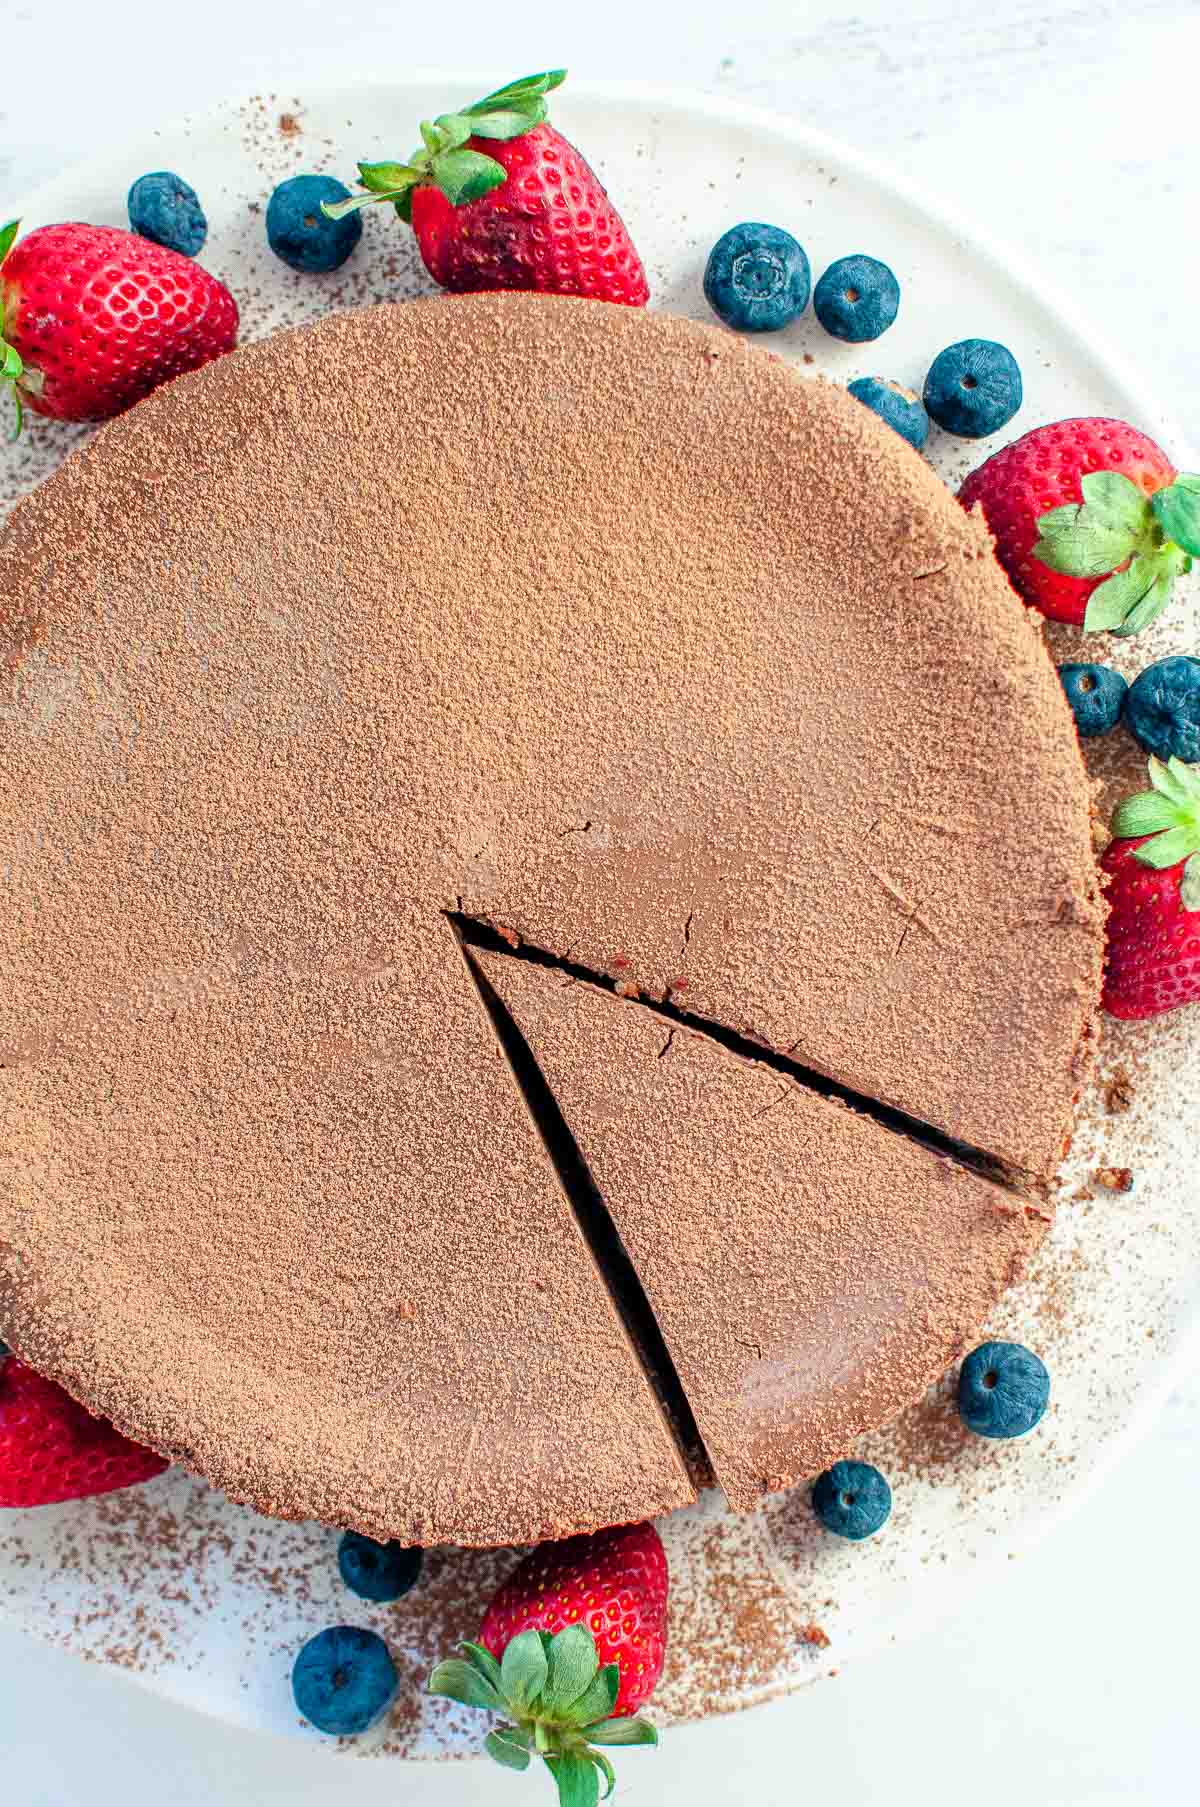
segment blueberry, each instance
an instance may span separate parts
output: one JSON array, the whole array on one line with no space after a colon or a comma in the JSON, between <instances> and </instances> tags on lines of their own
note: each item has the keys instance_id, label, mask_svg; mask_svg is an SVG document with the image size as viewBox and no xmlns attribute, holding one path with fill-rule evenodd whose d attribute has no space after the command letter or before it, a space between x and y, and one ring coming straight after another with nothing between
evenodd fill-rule
<instances>
[{"instance_id":1,"label":"blueberry","mask_svg":"<svg viewBox=\"0 0 1200 1807\"><path fill-rule=\"evenodd\" d=\"M1200 659L1181 654L1158 661L1145 668L1129 687L1124 700L1123 713L1126 726L1145 751L1165 760L1173 756L1187 763L1200 763Z\"/></svg>"},{"instance_id":2,"label":"blueberry","mask_svg":"<svg viewBox=\"0 0 1200 1807\"><path fill-rule=\"evenodd\" d=\"M328 272L338 268L351 255L362 235L362 220L356 212L336 221L328 218L321 210L322 201L332 203L350 198L350 191L332 176L302 175L287 179L275 189L269 201L266 216L267 239L273 252L292 268L305 273Z\"/></svg>"},{"instance_id":3,"label":"blueberry","mask_svg":"<svg viewBox=\"0 0 1200 1807\"><path fill-rule=\"evenodd\" d=\"M879 1470L866 1463L842 1460L816 1478L811 1502L817 1515L827 1530L857 1542L871 1536L883 1526L891 1512L892 1496L889 1483Z\"/></svg>"},{"instance_id":4,"label":"blueberry","mask_svg":"<svg viewBox=\"0 0 1200 1807\"><path fill-rule=\"evenodd\" d=\"M1025 1435L1040 1421L1049 1400L1050 1376L1041 1359L1020 1344L993 1340L978 1347L963 1361L958 1384L958 1410L969 1429L982 1436L1001 1440Z\"/></svg>"},{"instance_id":5,"label":"blueberry","mask_svg":"<svg viewBox=\"0 0 1200 1807\"><path fill-rule=\"evenodd\" d=\"M828 333L842 341L857 343L876 339L894 323L899 308L900 288L894 273L885 263L863 254L855 254L834 261L819 279L813 294L814 310L820 323Z\"/></svg>"},{"instance_id":6,"label":"blueberry","mask_svg":"<svg viewBox=\"0 0 1200 1807\"><path fill-rule=\"evenodd\" d=\"M159 171L140 176L130 188L127 202L131 230L147 239L188 256L196 256L207 238L208 222L195 190L175 173Z\"/></svg>"},{"instance_id":7,"label":"blueberry","mask_svg":"<svg viewBox=\"0 0 1200 1807\"><path fill-rule=\"evenodd\" d=\"M766 224L747 221L728 230L711 250L704 275L704 293L714 311L732 329L748 332L774 331L786 326L803 312L809 300L812 279L808 257L799 243L785 230Z\"/></svg>"},{"instance_id":8,"label":"blueberry","mask_svg":"<svg viewBox=\"0 0 1200 1807\"><path fill-rule=\"evenodd\" d=\"M319 1731L340 1736L361 1733L380 1718L389 1707L397 1691L397 1675L385 1642L372 1631L346 1625L330 1627L308 1641L297 1656L292 1673L293 1694L298 1711Z\"/></svg>"},{"instance_id":9,"label":"blueberry","mask_svg":"<svg viewBox=\"0 0 1200 1807\"><path fill-rule=\"evenodd\" d=\"M923 403L913 392L892 381L878 377L862 377L848 384L848 392L876 414L917 450L923 448L929 432L929 418Z\"/></svg>"},{"instance_id":10,"label":"blueberry","mask_svg":"<svg viewBox=\"0 0 1200 1807\"><path fill-rule=\"evenodd\" d=\"M418 1579L422 1565L422 1550L418 1547L406 1547L394 1541L380 1543L353 1531L346 1531L340 1541L338 1552L339 1571L346 1586L359 1597L376 1602L393 1601L408 1593Z\"/></svg>"},{"instance_id":11,"label":"blueberry","mask_svg":"<svg viewBox=\"0 0 1200 1807\"><path fill-rule=\"evenodd\" d=\"M1081 737L1093 737L1109 733L1118 723L1128 686L1124 677L1112 668L1101 664L1068 662L1058 665L1058 673L1074 717L1077 730Z\"/></svg>"},{"instance_id":12,"label":"blueberry","mask_svg":"<svg viewBox=\"0 0 1200 1807\"><path fill-rule=\"evenodd\" d=\"M992 341L972 338L949 346L937 356L927 375L923 398L930 417L948 432L968 438L980 438L996 432L1015 416L1023 401L1023 388L1020 368L1008 348Z\"/></svg>"}]
</instances>

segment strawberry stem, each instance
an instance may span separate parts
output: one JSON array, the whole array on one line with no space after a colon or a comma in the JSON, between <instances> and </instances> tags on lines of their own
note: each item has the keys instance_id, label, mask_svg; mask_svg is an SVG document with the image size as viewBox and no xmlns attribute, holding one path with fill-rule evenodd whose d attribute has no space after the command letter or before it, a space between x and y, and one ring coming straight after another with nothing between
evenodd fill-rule
<instances>
[{"instance_id":1,"label":"strawberry stem","mask_svg":"<svg viewBox=\"0 0 1200 1807\"><path fill-rule=\"evenodd\" d=\"M367 192L336 203L322 203L322 210L330 219L339 219L361 208L384 200L393 203L402 218L411 222L411 193L416 186L436 186L455 207L481 198L506 181L506 170L497 160L467 146L470 138L507 141L532 131L547 118L546 95L565 81L567 71L558 69L521 77L465 108L420 123L421 144L405 162L359 163L360 180Z\"/></svg>"},{"instance_id":2,"label":"strawberry stem","mask_svg":"<svg viewBox=\"0 0 1200 1807\"><path fill-rule=\"evenodd\" d=\"M499 1663L480 1645L461 1644L463 1656L440 1663L429 1678L428 1692L507 1717L486 1735L485 1748L494 1761L510 1769L525 1770L534 1754L543 1758L558 1787L560 1807L596 1807L603 1778L606 1799L616 1779L602 1746L657 1745L657 1731L649 1721L635 1717L612 1718L621 1681L617 1664L601 1665L591 1630L577 1622L554 1635L530 1629L511 1639Z\"/></svg>"}]
</instances>

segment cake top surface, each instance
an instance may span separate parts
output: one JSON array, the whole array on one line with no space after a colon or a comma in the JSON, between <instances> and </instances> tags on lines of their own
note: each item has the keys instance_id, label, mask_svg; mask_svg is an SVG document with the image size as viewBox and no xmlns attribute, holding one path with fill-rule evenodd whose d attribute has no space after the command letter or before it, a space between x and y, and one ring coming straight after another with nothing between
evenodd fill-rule
<instances>
[{"instance_id":1,"label":"cake top surface","mask_svg":"<svg viewBox=\"0 0 1200 1807\"><path fill-rule=\"evenodd\" d=\"M390 1320L381 1301L432 1302L510 1260L518 1197L535 1193L554 1222L544 1157L501 1062L469 1040L461 956L440 913L458 908L793 1052L797 1059L1015 1166L1045 1172L1062 1146L1098 980L1101 916L1088 838L1086 786L1066 706L1039 637L992 561L986 537L918 458L849 398L718 332L661 315L514 295L370 308L264 341L171 385L110 426L16 511L0 545L0 860L11 932L0 955L0 1089L9 1180L0 1196L0 1288L13 1339L100 1409L255 1501L404 1534L505 1542L534 1534L498 1480L485 1524L486 1438L476 1487L435 1457L402 1487L397 1465L439 1407L415 1386L388 1462L377 1456L379 1411L338 1426L364 1350L381 1385L477 1355L464 1304ZM655 1417L638 1408L635 1516L687 1490ZM197 1410L205 1362L227 1390L261 1387L292 1438L258 1439L262 1421ZM312 1376L265 1326L291 1315L317 1337L331 1409L316 1411ZM545 1332L562 1352L589 1269L581 1246L564 1296L550 1285ZM560 1529L600 1510L547 1469ZM632 1359L600 1288L608 1373ZM313 1467L343 1498L300 1499Z\"/></svg>"}]
</instances>

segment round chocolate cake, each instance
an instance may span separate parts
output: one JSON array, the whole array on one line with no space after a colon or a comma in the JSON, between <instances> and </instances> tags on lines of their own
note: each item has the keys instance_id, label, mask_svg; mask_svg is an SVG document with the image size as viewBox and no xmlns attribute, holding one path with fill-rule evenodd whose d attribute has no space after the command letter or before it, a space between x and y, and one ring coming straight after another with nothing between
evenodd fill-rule
<instances>
[{"instance_id":1,"label":"round chocolate cake","mask_svg":"<svg viewBox=\"0 0 1200 1807\"><path fill-rule=\"evenodd\" d=\"M123 1428L265 1510L419 1542L513 1543L656 1514L688 1501L710 1471L737 1507L811 1473L914 1397L958 1354L1043 1227L1023 1190L1056 1166L1086 1061L1103 944L1085 778L1067 706L1039 635L993 560L988 537L915 453L842 392L714 329L605 304L501 294L373 308L280 334L175 382L105 429L16 511L0 545L0 1320L21 1353ZM462 948L464 920L550 956L541 964ZM542 1105L496 1015L503 1008L554 1108Z\"/></svg>"}]
</instances>

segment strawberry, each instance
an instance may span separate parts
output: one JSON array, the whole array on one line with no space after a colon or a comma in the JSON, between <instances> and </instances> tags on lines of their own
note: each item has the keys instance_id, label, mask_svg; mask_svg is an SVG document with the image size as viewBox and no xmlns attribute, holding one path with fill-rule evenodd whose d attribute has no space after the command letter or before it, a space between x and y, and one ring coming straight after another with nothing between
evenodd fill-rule
<instances>
[{"instance_id":1,"label":"strawberry","mask_svg":"<svg viewBox=\"0 0 1200 1807\"><path fill-rule=\"evenodd\" d=\"M23 404L42 415L73 421L109 419L162 383L233 349L238 329L238 308L228 288L189 258L122 229L71 223L41 227L17 244L18 220L0 228L0 382L11 384L16 406L16 432L20 432Z\"/></svg>"},{"instance_id":2,"label":"strawberry","mask_svg":"<svg viewBox=\"0 0 1200 1807\"><path fill-rule=\"evenodd\" d=\"M1191 557L1200 554L1200 477L1178 475L1164 452L1144 434L1118 420L1080 417L1037 428L992 456L966 479L958 498L968 510L978 502L995 541L996 555L1021 597L1051 619L1124 635L1133 635L1155 618L1168 601L1174 577L1190 569Z\"/></svg>"},{"instance_id":3,"label":"strawberry","mask_svg":"<svg viewBox=\"0 0 1200 1807\"><path fill-rule=\"evenodd\" d=\"M360 178L369 192L322 208L332 219L378 201L392 201L400 217L412 225L425 266L436 282L450 291L523 290L588 297L633 306L645 306L649 292L644 269L624 224L586 160L546 120L546 94L564 81L566 71L556 70L521 78L461 111L421 124L422 145L406 163L359 163Z\"/></svg>"},{"instance_id":4,"label":"strawberry","mask_svg":"<svg viewBox=\"0 0 1200 1807\"><path fill-rule=\"evenodd\" d=\"M1154 757L1149 762L1150 789L1120 804L1113 819L1114 837L1100 863L1109 877L1107 893L1109 908L1107 955L1102 1001L1109 1014L1124 1019L1143 1019L1200 999L1200 769L1172 757L1165 765Z\"/></svg>"},{"instance_id":5,"label":"strawberry","mask_svg":"<svg viewBox=\"0 0 1200 1807\"><path fill-rule=\"evenodd\" d=\"M0 1356L0 1507L30 1507L105 1493L148 1480L169 1466L164 1457L125 1438L106 1421L92 1416L55 1383L37 1374L15 1355Z\"/></svg>"},{"instance_id":6,"label":"strawberry","mask_svg":"<svg viewBox=\"0 0 1200 1807\"><path fill-rule=\"evenodd\" d=\"M429 1680L430 1691L507 1717L484 1741L489 1755L506 1767L524 1770L534 1753L543 1755L558 1785L561 1807L595 1807L602 1775L610 1792L614 1776L603 1746L658 1743L654 1726L634 1714L656 1687L665 1657L668 1572L666 1554L654 1526L647 1522L537 1545L499 1589L485 1613L477 1644L462 1644L464 1656L440 1664Z\"/></svg>"}]
</instances>

